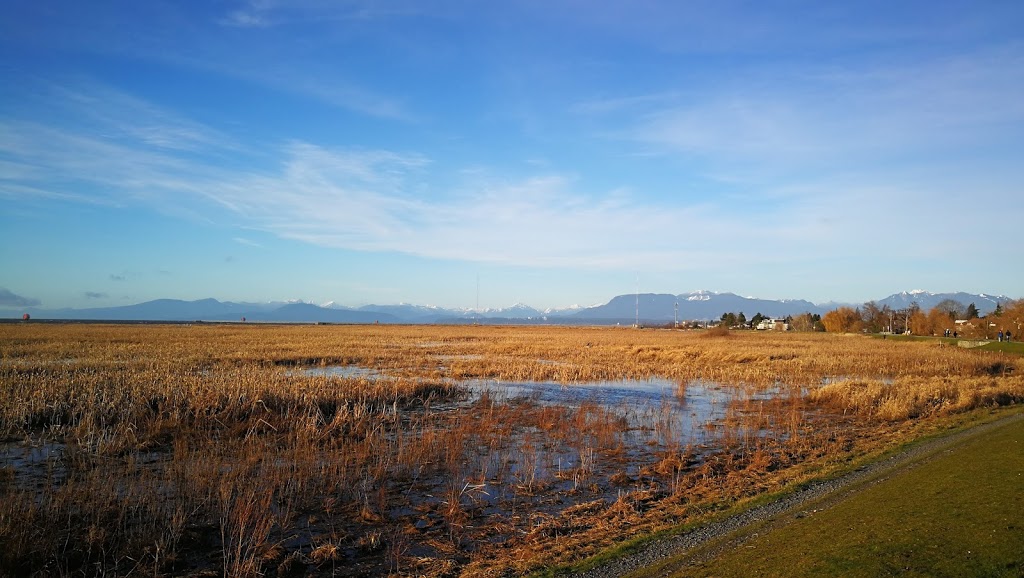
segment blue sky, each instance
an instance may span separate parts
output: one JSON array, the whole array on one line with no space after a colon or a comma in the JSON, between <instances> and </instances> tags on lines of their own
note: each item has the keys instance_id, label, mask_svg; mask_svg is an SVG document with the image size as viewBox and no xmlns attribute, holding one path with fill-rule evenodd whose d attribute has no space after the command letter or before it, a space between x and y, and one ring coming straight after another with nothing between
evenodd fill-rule
<instances>
[{"instance_id":1,"label":"blue sky","mask_svg":"<svg viewBox=\"0 0 1024 578\"><path fill-rule=\"evenodd\" d=\"M1024 193L1024 3L1011 2L537 2L271 0L196 2L49 2L7 1L0 36L0 307L80 307L122 305L161 297L253 301L297 299L353 305L406 302L453 307L476 307L494 307L525 302L537 308L595 304L632 291L679 293L702 288L762 297L860 302L915 288L1024 296L1021 244Z\"/></svg>"}]
</instances>

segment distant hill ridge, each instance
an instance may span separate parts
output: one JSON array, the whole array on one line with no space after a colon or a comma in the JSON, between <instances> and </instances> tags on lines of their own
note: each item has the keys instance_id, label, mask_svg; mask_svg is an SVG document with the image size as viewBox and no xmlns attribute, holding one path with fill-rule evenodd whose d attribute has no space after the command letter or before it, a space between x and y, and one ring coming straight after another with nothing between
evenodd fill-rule
<instances>
[{"instance_id":1,"label":"distant hill ridge","mask_svg":"<svg viewBox=\"0 0 1024 578\"><path fill-rule=\"evenodd\" d=\"M674 321L719 319L726 312L743 313L749 318L758 313L771 317L783 317L804 313L823 314L841 304L817 305L805 300L768 300L707 291L696 291L677 295L649 293L618 295L605 304L591 307L541 311L523 304L517 304L507 308L479 310L443 308L408 304L388 305L366 305L355 309L330 303L324 306L300 302L245 303L223 302L211 298L192 301L163 299L119 307L49 309L35 308L0 311L0 318L20 318L25 312L35 319L134 321L229 321L324 323L510 323L604 324L631 323L638 317L642 323L664 323ZM1009 297L984 294L954 293L932 293L924 291L904 291L874 302L878 305L900 310L915 303L925 311L949 298L965 306L973 302L980 314L989 314L1000 304L1010 301Z\"/></svg>"},{"instance_id":2,"label":"distant hill ridge","mask_svg":"<svg viewBox=\"0 0 1024 578\"><path fill-rule=\"evenodd\" d=\"M880 306L887 305L893 309L905 308L915 303L923 310L930 310L947 299L959 302L964 306L974 303L979 312L984 315L994 311L997 305L1012 300L1005 296L998 296L983 294L971 294L962 292L952 293L932 293L919 290L894 294L882 300L875 302Z\"/></svg>"}]
</instances>

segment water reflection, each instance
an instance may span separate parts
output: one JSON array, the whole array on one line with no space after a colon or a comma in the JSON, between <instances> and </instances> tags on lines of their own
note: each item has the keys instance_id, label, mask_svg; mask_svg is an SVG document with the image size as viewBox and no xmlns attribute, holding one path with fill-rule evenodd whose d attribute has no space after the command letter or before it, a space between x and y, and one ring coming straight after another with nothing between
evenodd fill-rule
<instances>
[{"instance_id":1,"label":"water reflection","mask_svg":"<svg viewBox=\"0 0 1024 578\"><path fill-rule=\"evenodd\" d=\"M486 380L469 380L458 383L468 388L475 398L485 394L498 402L527 401L540 404L577 408L585 404L594 404L626 419L631 430L668 430L685 439L695 442L705 441L713 425L726 419L731 405L737 402L767 400L780 395L779 389L748 392L743 389L700 380L683 383L664 378L614 380L572 383Z\"/></svg>"},{"instance_id":2,"label":"water reflection","mask_svg":"<svg viewBox=\"0 0 1024 578\"><path fill-rule=\"evenodd\" d=\"M751 388L727 385L700 379L682 382L661 377L567 383L544 381L509 381L490 379L446 380L453 385L468 390L469 396L453 403L431 404L434 411L456 410L470 406L486 395L493 403L530 403L574 409L587 404L598 407L625 420L629 430L638 432L655 430L676 440L701 444L709 441L725 420L745 411L755 411L760 404L786 395L787 389L782 384L769 388ZM360 379L375 381L395 379L375 369L358 366L325 366L304 369L304 375Z\"/></svg>"}]
</instances>

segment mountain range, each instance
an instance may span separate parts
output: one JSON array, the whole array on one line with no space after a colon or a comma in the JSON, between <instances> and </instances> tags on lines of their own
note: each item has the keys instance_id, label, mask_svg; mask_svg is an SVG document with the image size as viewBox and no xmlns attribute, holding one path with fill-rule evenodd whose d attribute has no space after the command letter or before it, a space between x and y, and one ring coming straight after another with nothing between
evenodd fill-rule
<instances>
[{"instance_id":1,"label":"mountain range","mask_svg":"<svg viewBox=\"0 0 1024 578\"><path fill-rule=\"evenodd\" d=\"M915 303L923 310L927 311L933 308L946 299L958 302L964 306L974 303L978 311L983 315L993 312L997 305L1005 303L1009 300L1006 296L996 296L984 294L970 294L962 292L936 294L921 290L896 293L875 303L880 307L888 305L891 309L899 309L906 308Z\"/></svg>"},{"instance_id":2,"label":"mountain range","mask_svg":"<svg viewBox=\"0 0 1024 578\"><path fill-rule=\"evenodd\" d=\"M719 319L724 312L743 313L750 319L757 313L771 317L784 317L803 313L822 314L841 305L834 303L818 305L805 300L767 300L709 291L696 291L677 295L648 293L619 295L602 305L542 311L522 304L500 309L452 309L408 304L388 305L370 305L352 308L330 303L322 305L301 302L237 303L206 299L192 301L161 299L119 307L88 308L0 310L0 318L19 319L26 313L33 319L184 322L191 321L229 321L318 323L398 323L421 324L446 323L542 323L576 325L631 324L638 320L644 324L658 324L678 321ZM973 302L981 315L991 313L998 304L1009 302L1010 297L964 293L930 293L922 290L893 294L874 303L899 310L915 303L925 311L950 298L965 306Z\"/></svg>"}]
</instances>

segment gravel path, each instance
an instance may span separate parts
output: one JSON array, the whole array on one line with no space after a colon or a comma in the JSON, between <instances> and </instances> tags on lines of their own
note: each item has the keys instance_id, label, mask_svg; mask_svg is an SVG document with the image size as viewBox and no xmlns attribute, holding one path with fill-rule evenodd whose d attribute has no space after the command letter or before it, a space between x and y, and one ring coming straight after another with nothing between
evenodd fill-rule
<instances>
[{"instance_id":1,"label":"gravel path","mask_svg":"<svg viewBox=\"0 0 1024 578\"><path fill-rule=\"evenodd\" d=\"M813 483L804 489L767 504L756 507L736 515L704 525L689 532L651 543L641 550L597 568L572 575L589 578L607 578L624 576L638 569L658 563L704 545L713 540L761 522L777 520L784 517L791 520L802 516L811 505L815 511L824 509L850 495L860 487L859 482L878 483L895 473L922 463L938 453L959 443L1012 422L1024 419L1024 414L1019 412L988 423L922 443L887 458L862 467L838 478ZM712 556L718 551L742 543L746 537L740 536L696 557L691 562L697 563Z\"/></svg>"}]
</instances>

